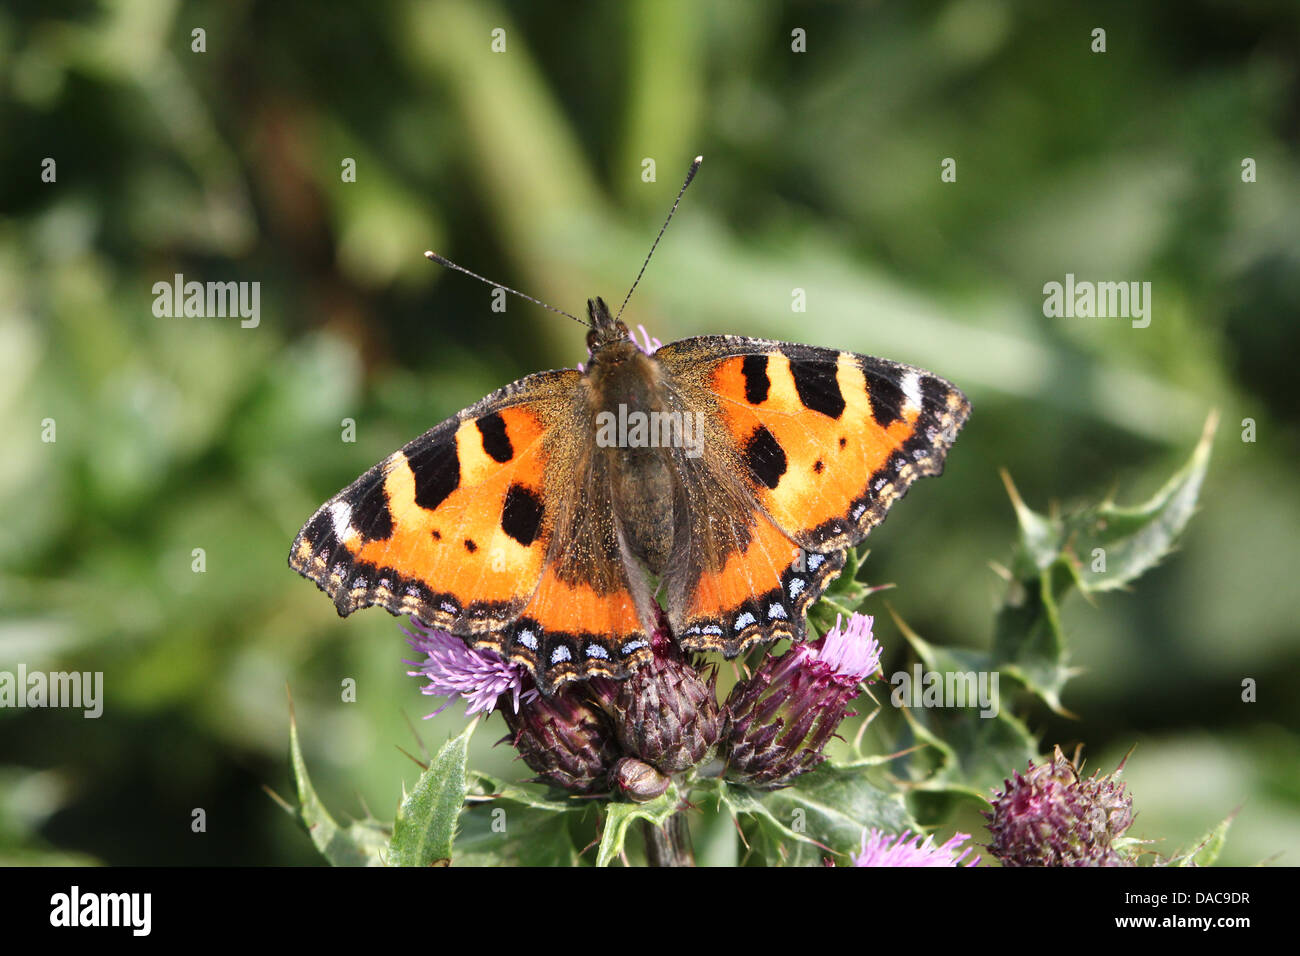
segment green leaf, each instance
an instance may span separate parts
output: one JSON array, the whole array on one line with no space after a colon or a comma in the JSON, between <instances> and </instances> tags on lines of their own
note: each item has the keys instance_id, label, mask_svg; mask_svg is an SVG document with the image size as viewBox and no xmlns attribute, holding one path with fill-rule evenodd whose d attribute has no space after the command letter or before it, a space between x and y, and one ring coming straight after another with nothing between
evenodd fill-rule
<instances>
[{"instance_id":1,"label":"green leaf","mask_svg":"<svg viewBox=\"0 0 1300 956\"><path fill-rule=\"evenodd\" d=\"M1191 848L1179 853L1170 861L1170 865L1181 867L1204 867L1213 865L1218 858L1226 842L1227 833L1236 814L1235 811L1222 821L1202 835Z\"/></svg>"},{"instance_id":2,"label":"green leaf","mask_svg":"<svg viewBox=\"0 0 1300 956\"><path fill-rule=\"evenodd\" d=\"M460 830L455 841L453 858L457 866L571 866L579 864L578 856L569 828L569 816L581 814L587 808L572 808L565 812L556 812L510 801L495 801L469 808L462 813Z\"/></svg>"},{"instance_id":3,"label":"green leaf","mask_svg":"<svg viewBox=\"0 0 1300 956\"><path fill-rule=\"evenodd\" d=\"M917 793L942 794L976 800L983 806L988 806L994 792L1014 769L1024 769L1030 760L1038 757L1038 744L1023 722L1004 709L995 717L984 719L966 712L945 709L909 710L904 712L910 727L919 740L932 745L925 753L935 755L930 760L920 759L916 762L922 777L915 782L914 789ZM921 813L925 822L934 822L931 813Z\"/></svg>"},{"instance_id":4,"label":"green leaf","mask_svg":"<svg viewBox=\"0 0 1300 956\"><path fill-rule=\"evenodd\" d=\"M1067 665L1065 642L1058 602L1076 580L1072 566L1061 558L1041 571L1036 571L1026 578L1012 581L995 619L993 649L987 666L998 669L1020 683L1057 713L1072 717L1061 702L1060 695L1072 671Z\"/></svg>"},{"instance_id":5,"label":"green leaf","mask_svg":"<svg viewBox=\"0 0 1300 956\"><path fill-rule=\"evenodd\" d=\"M1079 584L1086 591L1102 591L1122 588L1154 566L1171 551L1193 515L1208 466L1218 414L1212 414L1206 421L1202 436L1187 463L1146 503L1137 507L1121 508L1108 501L1069 517L1065 526L1080 561Z\"/></svg>"},{"instance_id":6,"label":"green leaf","mask_svg":"<svg viewBox=\"0 0 1300 956\"><path fill-rule=\"evenodd\" d=\"M518 803L532 808L557 812L570 812L576 809L580 809L589 801L578 801L567 797L555 798L548 796L548 788L525 784L515 784L483 772L471 770L469 774L470 780L469 793L474 796L486 797Z\"/></svg>"},{"instance_id":7,"label":"green leaf","mask_svg":"<svg viewBox=\"0 0 1300 956\"><path fill-rule=\"evenodd\" d=\"M739 822L742 817L747 817L756 828L761 831L765 845L769 847L780 847L788 843L803 842L819 849L818 844L810 837L787 827L759 798L757 792L736 784L730 784L719 778L701 781L699 788L713 792L717 798L719 810L724 811Z\"/></svg>"},{"instance_id":8,"label":"green leaf","mask_svg":"<svg viewBox=\"0 0 1300 956\"><path fill-rule=\"evenodd\" d=\"M605 820L597 855L596 866L608 866L622 852L629 827L637 820L645 820L658 827L662 827L678 810L681 798L676 784L671 784L666 792L654 800L644 803L609 802L605 807Z\"/></svg>"},{"instance_id":9,"label":"green leaf","mask_svg":"<svg viewBox=\"0 0 1300 956\"><path fill-rule=\"evenodd\" d=\"M895 614L895 622L918 656L924 674L938 674L946 682L950 673L974 674L978 683L979 674L999 675L995 696L991 684L985 686L990 693L990 715L986 717L979 700L967 701L968 707L912 708L910 695L901 700L903 716L918 742L929 745L910 763L916 790L934 794L947 793L987 805L993 788L999 785L1012 768L1022 768L1037 755L1037 743L1022 722L1012 714L1010 695L1000 679L1002 673L1016 670L997 663L991 653L937 646L925 641Z\"/></svg>"},{"instance_id":10,"label":"green leaf","mask_svg":"<svg viewBox=\"0 0 1300 956\"><path fill-rule=\"evenodd\" d=\"M449 865L452 859L453 847L458 822L468 789L467 763L469 739L477 723L475 719L461 734L444 745L421 776L412 792L403 799L394 824L390 860L393 865L404 866Z\"/></svg>"},{"instance_id":11,"label":"green leaf","mask_svg":"<svg viewBox=\"0 0 1300 956\"><path fill-rule=\"evenodd\" d=\"M1123 587L1157 564L1174 546L1194 512L1208 464L1218 414L1211 414L1189 460L1146 505L1120 509L1109 500L1059 516L1037 514L1023 502L1008 476L1004 476L1021 531L1014 553L1006 596L994 623L993 664L1023 685L1056 712L1070 717L1059 697L1072 671L1068 668L1059 609L1061 600L1075 587L1088 594Z\"/></svg>"},{"instance_id":12,"label":"green leaf","mask_svg":"<svg viewBox=\"0 0 1300 956\"><path fill-rule=\"evenodd\" d=\"M457 866L561 866L578 865L579 859L570 827L573 820L585 816L594 809L590 801L549 797L545 788L532 785L513 784L483 772L470 771L469 795L488 799L476 803L462 813L460 831L455 840L453 858Z\"/></svg>"},{"instance_id":13,"label":"green leaf","mask_svg":"<svg viewBox=\"0 0 1300 956\"><path fill-rule=\"evenodd\" d=\"M346 828L340 827L325 808L313 788L301 750L295 718L291 707L290 716L290 739L291 761L296 784L299 806L290 810L304 827L319 851L332 866L382 866L389 838L388 828L378 821L368 818L354 822Z\"/></svg>"},{"instance_id":14,"label":"green leaf","mask_svg":"<svg viewBox=\"0 0 1300 956\"><path fill-rule=\"evenodd\" d=\"M870 782L865 770L841 768L826 762L814 770L799 777L793 786L769 792L750 792L750 796L762 807L763 812L754 814L764 856L769 864L779 862L789 865L820 865L829 857L847 858L849 853L860 848L864 830L874 827L894 834L919 827L908 811L900 794L880 789Z\"/></svg>"}]
</instances>

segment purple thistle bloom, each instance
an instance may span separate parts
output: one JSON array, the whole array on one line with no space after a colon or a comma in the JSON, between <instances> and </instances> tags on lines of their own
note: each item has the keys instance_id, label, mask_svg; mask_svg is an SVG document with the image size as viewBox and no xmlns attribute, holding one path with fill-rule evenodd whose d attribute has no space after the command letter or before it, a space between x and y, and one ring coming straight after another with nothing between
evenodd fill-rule
<instances>
[{"instance_id":1,"label":"purple thistle bloom","mask_svg":"<svg viewBox=\"0 0 1300 956\"><path fill-rule=\"evenodd\" d=\"M1118 779L1124 763L1112 774L1083 779L1074 763L1064 757L1058 745L1050 761L1037 765L1031 760L1026 773L1015 772L992 801L992 810L985 814L992 840L987 849L1005 866L1136 866L1131 856L1115 848L1133 821L1132 799Z\"/></svg>"},{"instance_id":2,"label":"purple thistle bloom","mask_svg":"<svg viewBox=\"0 0 1300 956\"><path fill-rule=\"evenodd\" d=\"M637 327L641 333L644 344L637 342L635 334L631 336L633 341L641 351L648 355L652 354L660 348L661 348L663 343L657 338L651 337L643 325L639 324Z\"/></svg>"},{"instance_id":3,"label":"purple thistle bloom","mask_svg":"<svg viewBox=\"0 0 1300 956\"><path fill-rule=\"evenodd\" d=\"M842 618L837 615L837 625L820 640L796 645L789 656L793 658L787 666L802 666L810 671L827 677L844 687L854 687L879 670L881 649L872 632L874 616L852 613L847 627L842 627Z\"/></svg>"},{"instance_id":4,"label":"purple thistle bloom","mask_svg":"<svg viewBox=\"0 0 1300 956\"><path fill-rule=\"evenodd\" d=\"M417 669L407 672L411 676L424 676L429 682L420 690L424 695L448 697L445 704L426 718L438 715L459 696L467 701L466 717L479 712L491 713L502 694L512 693L514 710L518 712L521 700L528 702L539 694L535 688L523 689L528 675L526 669L491 650L471 648L459 637L429 626L411 617L412 631L401 628L415 652L425 655L425 661L403 661Z\"/></svg>"},{"instance_id":5,"label":"purple thistle bloom","mask_svg":"<svg viewBox=\"0 0 1300 956\"><path fill-rule=\"evenodd\" d=\"M788 786L797 776L814 768L825 759L823 750L841 721L848 715L847 705L858 696L859 685L879 670L881 647L872 635L873 617L854 613L845 627L839 618L835 627L820 639L795 645L779 658L766 657L751 678L736 684L727 700L724 752L728 766L728 780L767 789Z\"/></svg>"},{"instance_id":6,"label":"purple thistle bloom","mask_svg":"<svg viewBox=\"0 0 1300 956\"><path fill-rule=\"evenodd\" d=\"M856 867L958 867L971 852L973 847L961 848L961 844L970 839L970 834L958 833L939 847L933 845L933 836L914 835L909 831L893 836L873 828L863 833L861 853L851 855L852 865ZM977 865L980 858L976 857L964 865L968 867Z\"/></svg>"}]
</instances>

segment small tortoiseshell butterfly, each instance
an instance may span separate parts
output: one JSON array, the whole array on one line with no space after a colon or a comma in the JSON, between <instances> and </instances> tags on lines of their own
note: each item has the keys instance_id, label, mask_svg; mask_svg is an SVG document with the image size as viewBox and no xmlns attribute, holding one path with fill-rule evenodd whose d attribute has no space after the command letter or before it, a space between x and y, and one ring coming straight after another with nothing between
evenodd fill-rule
<instances>
[{"instance_id":1,"label":"small tortoiseshell butterfly","mask_svg":"<svg viewBox=\"0 0 1300 956\"><path fill-rule=\"evenodd\" d=\"M675 639L686 650L736 656L759 642L805 637L804 612L844 566L846 549L858 544L918 477L937 474L971 407L959 389L929 372L886 360L824 348L726 335L687 338L646 353L637 344L600 298L588 302L590 359L584 368L542 372L511 383L410 442L326 502L300 530L288 562L332 597L340 616L373 604L451 632L526 666L546 694L565 682L597 676L622 677L650 658L659 592Z\"/></svg>"}]
</instances>

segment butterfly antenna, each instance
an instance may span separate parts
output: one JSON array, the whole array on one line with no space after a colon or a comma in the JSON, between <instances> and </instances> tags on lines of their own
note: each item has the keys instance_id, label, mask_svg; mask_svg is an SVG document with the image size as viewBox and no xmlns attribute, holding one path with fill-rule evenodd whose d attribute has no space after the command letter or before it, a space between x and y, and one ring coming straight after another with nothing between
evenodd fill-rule
<instances>
[{"instance_id":1,"label":"butterfly antenna","mask_svg":"<svg viewBox=\"0 0 1300 956\"><path fill-rule=\"evenodd\" d=\"M697 156L692 163L681 188L666 219L648 253L639 273L626 296L615 318L620 318L622 313L641 278L656 248L677 208L684 193L696 174L702 162L702 156Z\"/></svg>"},{"instance_id":2,"label":"butterfly antenna","mask_svg":"<svg viewBox=\"0 0 1300 956\"><path fill-rule=\"evenodd\" d=\"M556 308L522 292L492 281L461 266L432 251L427 251L423 254L430 260L450 269L463 273L489 285L503 290L558 314L566 316L587 327L591 327L589 323L561 309Z\"/></svg>"}]
</instances>

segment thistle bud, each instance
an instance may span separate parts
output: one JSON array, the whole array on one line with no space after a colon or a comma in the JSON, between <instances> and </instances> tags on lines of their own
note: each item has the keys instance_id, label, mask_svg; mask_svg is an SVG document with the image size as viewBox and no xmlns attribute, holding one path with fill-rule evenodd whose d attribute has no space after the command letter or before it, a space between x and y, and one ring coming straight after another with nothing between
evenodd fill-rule
<instances>
[{"instance_id":1,"label":"thistle bud","mask_svg":"<svg viewBox=\"0 0 1300 956\"><path fill-rule=\"evenodd\" d=\"M610 776L618 790L632 802L643 803L655 799L667 791L670 783L669 779L651 766L635 758L622 758L615 764Z\"/></svg>"},{"instance_id":2,"label":"thistle bud","mask_svg":"<svg viewBox=\"0 0 1300 956\"><path fill-rule=\"evenodd\" d=\"M611 709L619 741L626 752L639 758L664 774L678 773L704 761L712 755L721 729L721 720L712 675L706 682L686 660L665 628L661 627L651 638L653 658L621 682Z\"/></svg>"},{"instance_id":3,"label":"thistle bud","mask_svg":"<svg viewBox=\"0 0 1300 956\"><path fill-rule=\"evenodd\" d=\"M767 789L781 788L825 760L823 749L847 713L847 705L857 696L860 683L879 669L880 646L871 635L873 618L853 613L846 628L839 624L819 640L795 645L780 658L767 657L751 678L735 685L725 706L724 746L729 780Z\"/></svg>"},{"instance_id":4,"label":"thistle bud","mask_svg":"<svg viewBox=\"0 0 1300 956\"><path fill-rule=\"evenodd\" d=\"M994 798L992 811L985 814L992 839L988 849L1005 866L1132 866L1134 861L1116 850L1116 844L1133 821L1132 800L1118 780L1123 764L1111 775L1081 779L1074 764L1066 759L1057 747L1051 761L1037 766L1031 760L1025 775L1015 771L1013 779L1004 781L1005 789Z\"/></svg>"},{"instance_id":5,"label":"thistle bud","mask_svg":"<svg viewBox=\"0 0 1300 956\"><path fill-rule=\"evenodd\" d=\"M616 739L608 718L602 710L586 702L581 685L568 687L551 697L535 696L522 705L518 712L502 707L502 713L512 733L512 742L524 761L541 779L570 791L581 793L604 790L608 785L608 773L619 756Z\"/></svg>"}]
</instances>

